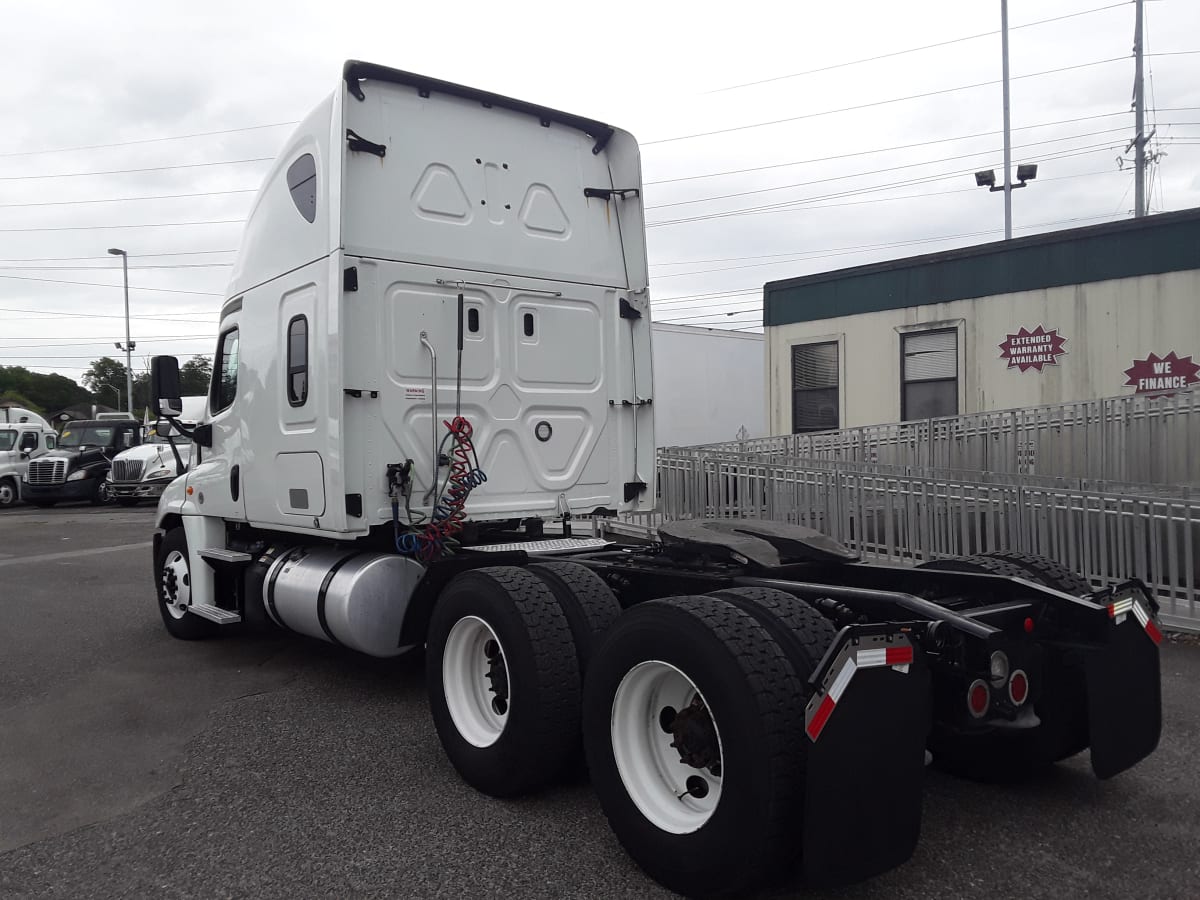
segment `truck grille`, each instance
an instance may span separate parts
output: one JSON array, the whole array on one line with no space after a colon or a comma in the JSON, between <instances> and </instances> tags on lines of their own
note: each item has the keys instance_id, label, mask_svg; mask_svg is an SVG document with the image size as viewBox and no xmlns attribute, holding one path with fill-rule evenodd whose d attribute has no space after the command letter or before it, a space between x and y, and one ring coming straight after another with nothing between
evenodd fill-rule
<instances>
[{"instance_id":1,"label":"truck grille","mask_svg":"<svg viewBox=\"0 0 1200 900\"><path fill-rule=\"evenodd\" d=\"M140 482L143 470L143 460L123 460L119 459L113 461L111 469L112 481L117 482Z\"/></svg>"},{"instance_id":2,"label":"truck grille","mask_svg":"<svg viewBox=\"0 0 1200 900\"><path fill-rule=\"evenodd\" d=\"M30 461L27 473L27 480L32 485L52 485L65 483L67 460L60 458L56 459L37 459Z\"/></svg>"}]
</instances>

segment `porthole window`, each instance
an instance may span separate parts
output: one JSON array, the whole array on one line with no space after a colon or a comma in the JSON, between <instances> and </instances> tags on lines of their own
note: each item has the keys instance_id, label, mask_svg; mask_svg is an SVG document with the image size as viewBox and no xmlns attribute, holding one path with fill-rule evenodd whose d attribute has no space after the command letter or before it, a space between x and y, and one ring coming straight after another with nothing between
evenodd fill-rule
<instances>
[{"instance_id":1,"label":"porthole window","mask_svg":"<svg viewBox=\"0 0 1200 900\"><path fill-rule=\"evenodd\" d=\"M292 317L288 325L287 334L287 396L290 405L294 407L304 406L307 398L308 378L307 341L308 335L307 320L304 315Z\"/></svg>"},{"instance_id":2,"label":"porthole window","mask_svg":"<svg viewBox=\"0 0 1200 900\"><path fill-rule=\"evenodd\" d=\"M287 171L287 183L292 199L301 215L310 223L314 222L316 214L316 170L314 157L310 154L305 154L293 162Z\"/></svg>"}]
</instances>

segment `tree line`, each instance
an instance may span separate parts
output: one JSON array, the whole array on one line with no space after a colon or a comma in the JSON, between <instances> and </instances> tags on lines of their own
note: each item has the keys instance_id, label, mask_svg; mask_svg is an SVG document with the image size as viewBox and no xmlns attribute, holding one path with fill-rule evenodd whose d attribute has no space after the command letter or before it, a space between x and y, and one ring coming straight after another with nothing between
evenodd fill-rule
<instances>
[{"instance_id":1,"label":"tree line","mask_svg":"<svg viewBox=\"0 0 1200 900\"><path fill-rule=\"evenodd\" d=\"M126 367L124 362L105 356L93 361L78 382L63 375L33 372L21 366L0 366L0 404L20 406L46 416L70 407L95 404L122 410L126 409ZM185 396L206 394L211 376L211 359L197 354L179 368L182 391ZM135 416L140 417L149 403L149 371L133 373L133 407Z\"/></svg>"}]
</instances>

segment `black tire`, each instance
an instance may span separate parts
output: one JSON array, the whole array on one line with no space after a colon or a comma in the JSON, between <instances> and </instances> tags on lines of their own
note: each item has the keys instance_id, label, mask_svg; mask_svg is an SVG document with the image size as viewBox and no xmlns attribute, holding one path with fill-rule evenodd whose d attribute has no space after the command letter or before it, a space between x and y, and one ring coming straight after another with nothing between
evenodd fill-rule
<instances>
[{"instance_id":1,"label":"black tire","mask_svg":"<svg viewBox=\"0 0 1200 900\"><path fill-rule=\"evenodd\" d=\"M119 506L126 507L133 507L138 505L138 499L129 497L114 497L115 501Z\"/></svg>"},{"instance_id":2,"label":"black tire","mask_svg":"<svg viewBox=\"0 0 1200 900\"><path fill-rule=\"evenodd\" d=\"M836 630L832 623L806 602L782 590L757 587L742 587L713 592L711 596L721 597L751 613L785 651L798 677L806 681L818 665L836 636Z\"/></svg>"},{"instance_id":3,"label":"black tire","mask_svg":"<svg viewBox=\"0 0 1200 900\"><path fill-rule=\"evenodd\" d=\"M11 478L0 479L0 509L8 508L16 504L20 498L19 493L19 487L15 479Z\"/></svg>"},{"instance_id":4,"label":"black tire","mask_svg":"<svg viewBox=\"0 0 1200 900\"><path fill-rule=\"evenodd\" d=\"M647 602L626 611L608 633L593 658L584 691L584 742L594 790L617 838L638 864L662 885L688 896L713 896L743 893L777 877L799 855L792 827L803 786L799 748L804 744L801 685L785 653L754 616L725 599L710 597L677 597ZM657 826L630 796L615 759L612 721L617 720L614 702L623 679L641 663L662 662L682 672L699 691L716 725L721 751L722 793L709 818L693 830L676 833Z\"/></svg>"},{"instance_id":5,"label":"black tire","mask_svg":"<svg viewBox=\"0 0 1200 900\"><path fill-rule=\"evenodd\" d=\"M1041 556L1015 551L996 551L982 555L1004 560L1027 570L1038 581L1051 588L1076 597L1088 596L1094 590L1083 577L1053 560Z\"/></svg>"},{"instance_id":6,"label":"black tire","mask_svg":"<svg viewBox=\"0 0 1200 900\"><path fill-rule=\"evenodd\" d=\"M89 499L90 504L94 506L105 505L111 502L113 498L110 490L106 481L102 479L100 479L92 495Z\"/></svg>"},{"instance_id":7,"label":"black tire","mask_svg":"<svg viewBox=\"0 0 1200 900\"><path fill-rule=\"evenodd\" d=\"M931 733L929 746L936 767L958 776L984 782L1014 781L1036 775L1058 762L1085 750L1090 742L1085 674L1081 665L1073 664L1063 650L1048 650L1043 661L1043 688L1033 707L1042 723L1031 729L1016 731L998 729L981 733L957 733L936 726ZM971 571L1032 580L1062 590L1030 567L996 553L927 562L918 567L954 571Z\"/></svg>"},{"instance_id":8,"label":"black tire","mask_svg":"<svg viewBox=\"0 0 1200 900\"><path fill-rule=\"evenodd\" d=\"M534 573L547 585L566 617L575 646L579 668L581 683L596 647L607 630L621 614L621 607L612 591L599 576L589 569L577 563L563 562L538 562L527 566L528 570Z\"/></svg>"},{"instance_id":9,"label":"black tire","mask_svg":"<svg viewBox=\"0 0 1200 900\"><path fill-rule=\"evenodd\" d=\"M172 609L173 602L190 596L190 562L185 532L182 527L174 527L166 533L160 545L155 563L157 601L160 613L167 631L175 638L183 640L198 640L212 636L218 627L213 622L184 611L182 615L173 614Z\"/></svg>"},{"instance_id":10,"label":"black tire","mask_svg":"<svg viewBox=\"0 0 1200 900\"><path fill-rule=\"evenodd\" d=\"M566 767L579 738L580 684L577 658L568 621L543 579L517 567L488 567L460 573L442 591L434 607L427 636L426 669L431 712L445 753L464 780L481 792L498 797L510 797L530 792L557 779ZM472 617L485 623L498 641L508 688L503 693L505 720L497 738L487 746L474 745L461 733L451 714L443 672L447 641L456 625ZM494 699L501 699L501 693L493 691Z\"/></svg>"}]
</instances>

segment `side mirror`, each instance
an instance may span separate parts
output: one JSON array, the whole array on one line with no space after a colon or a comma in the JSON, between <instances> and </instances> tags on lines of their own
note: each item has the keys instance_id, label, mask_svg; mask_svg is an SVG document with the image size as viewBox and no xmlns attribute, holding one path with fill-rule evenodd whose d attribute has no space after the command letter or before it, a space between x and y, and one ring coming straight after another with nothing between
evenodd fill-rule
<instances>
[{"instance_id":1,"label":"side mirror","mask_svg":"<svg viewBox=\"0 0 1200 900\"><path fill-rule=\"evenodd\" d=\"M19 447L22 454L28 455L37 448L38 438L36 434L32 432L26 432L22 435Z\"/></svg>"},{"instance_id":2,"label":"side mirror","mask_svg":"<svg viewBox=\"0 0 1200 900\"><path fill-rule=\"evenodd\" d=\"M133 446L134 442L134 434L129 431L124 431L122 437L122 441L123 447L127 449Z\"/></svg>"},{"instance_id":3,"label":"side mirror","mask_svg":"<svg viewBox=\"0 0 1200 900\"><path fill-rule=\"evenodd\" d=\"M155 356L151 362L151 409L160 416L177 416L182 414L181 389L178 358L171 356Z\"/></svg>"}]
</instances>

